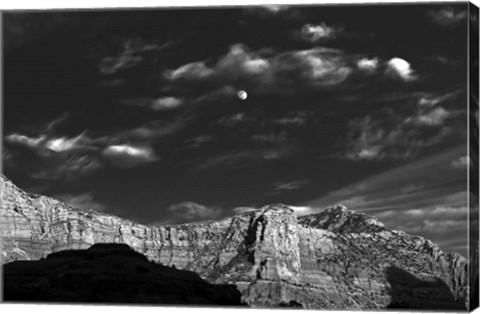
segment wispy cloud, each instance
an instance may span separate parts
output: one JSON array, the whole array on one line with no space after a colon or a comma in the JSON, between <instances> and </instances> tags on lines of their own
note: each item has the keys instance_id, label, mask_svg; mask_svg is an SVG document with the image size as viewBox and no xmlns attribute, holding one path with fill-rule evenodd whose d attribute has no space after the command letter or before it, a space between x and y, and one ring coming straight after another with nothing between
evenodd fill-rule
<instances>
[{"instance_id":1,"label":"wispy cloud","mask_svg":"<svg viewBox=\"0 0 480 314\"><path fill-rule=\"evenodd\" d=\"M458 24L462 21L466 21L468 15L468 11L464 8L445 7L440 9L432 10L428 13L432 21L437 24L446 27L451 27Z\"/></svg>"},{"instance_id":2,"label":"wispy cloud","mask_svg":"<svg viewBox=\"0 0 480 314\"><path fill-rule=\"evenodd\" d=\"M432 126L434 126L443 125L446 119L450 117L451 113L442 107L438 107L434 109L433 110L421 113L416 116L411 120L407 120L407 121L411 121L419 125Z\"/></svg>"},{"instance_id":3,"label":"wispy cloud","mask_svg":"<svg viewBox=\"0 0 480 314\"><path fill-rule=\"evenodd\" d=\"M450 165L451 165L452 168L457 169L467 169L470 163L470 157L468 156L462 156L452 161Z\"/></svg>"},{"instance_id":4,"label":"wispy cloud","mask_svg":"<svg viewBox=\"0 0 480 314\"><path fill-rule=\"evenodd\" d=\"M400 124L394 122L388 126L382 124L385 120L377 120L370 116L358 118L349 122L349 138L347 142L347 151L346 158L353 160L378 160L387 158L398 159L402 159L411 157L421 145L420 141L415 139L415 137L410 135L411 130L406 129ZM386 116L385 119L392 120L396 120L396 117Z\"/></svg>"},{"instance_id":5,"label":"wispy cloud","mask_svg":"<svg viewBox=\"0 0 480 314\"><path fill-rule=\"evenodd\" d=\"M212 142L214 139L215 138L211 135L201 135L191 138L187 139L186 142L189 148L194 148L199 147L206 143Z\"/></svg>"},{"instance_id":6,"label":"wispy cloud","mask_svg":"<svg viewBox=\"0 0 480 314\"><path fill-rule=\"evenodd\" d=\"M304 111L299 111L301 112L293 112L290 114L281 118L274 119L272 123L277 124L284 126L303 126L307 124L308 118L308 112Z\"/></svg>"},{"instance_id":7,"label":"wispy cloud","mask_svg":"<svg viewBox=\"0 0 480 314\"><path fill-rule=\"evenodd\" d=\"M161 111L174 109L180 107L184 104L184 101L180 98L169 96L164 97L154 98L153 99L149 98L140 98L128 99L121 101L125 104L131 106L143 107L148 108L154 111Z\"/></svg>"},{"instance_id":8,"label":"wispy cloud","mask_svg":"<svg viewBox=\"0 0 480 314\"><path fill-rule=\"evenodd\" d=\"M5 136L5 143L8 144L13 153L20 149L19 152L26 149L30 159L28 164L19 165L22 157L25 154L15 153L16 158L10 161L10 166L22 166L31 178L70 181L82 178L103 168L103 164L97 153L98 149L94 145L93 140L83 133L73 138L65 137L58 137L51 134L42 134L31 136L15 133Z\"/></svg>"},{"instance_id":9,"label":"wispy cloud","mask_svg":"<svg viewBox=\"0 0 480 314\"><path fill-rule=\"evenodd\" d=\"M43 161L40 165L31 170L29 174L32 178L41 179L58 180L70 182L80 179L94 173L103 168L103 163L96 155L86 154L74 153L72 154L66 154L58 155Z\"/></svg>"},{"instance_id":10,"label":"wispy cloud","mask_svg":"<svg viewBox=\"0 0 480 314\"><path fill-rule=\"evenodd\" d=\"M39 134L31 136L17 133L12 133L5 136L5 142L14 150L18 148L27 149L34 160L29 162L29 175L34 178L42 179L72 181L89 175L104 168L105 161L114 166L121 168L132 168L160 160L151 147L149 143L155 140L166 126L157 128L152 125L141 128L119 131L112 134L94 137L89 136L86 131L74 137L60 136L49 133ZM126 139L130 139L136 144L123 144ZM18 162L12 159L12 165Z\"/></svg>"},{"instance_id":11,"label":"wispy cloud","mask_svg":"<svg viewBox=\"0 0 480 314\"><path fill-rule=\"evenodd\" d=\"M405 103L401 111L397 112L393 109L381 110L374 114L350 120L346 157L353 160L407 159L416 156L420 149L428 147L433 147L440 144L446 139L454 135L456 131L452 128L453 124L447 123L449 119L458 118L458 113L454 113L437 104L454 99L453 93L439 96L427 96L423 93L418 93L399 100Z\"/></svg>"},{"instance_id":12,"label":"wispy cloud","mask_svg":"<svg viewBox=\"0 0 480 314\"><path fill-rule=\"evenodd\" d=\"M274 14L277 14L284 11L288 10L289 7L286 5L263 5L260 7Z\"/></svg>"},{"instance_id":13,"label":"wispy cloud","mask_svg":"<svg viewBox=\"0 0 480 314\"><path fill-rule=\"evenodd\" d=\"M212 219L218 218L222 213L222 209L215 207L210 207L198 204L198 203L188 201L172 205L169 207L169 211L173 213L180 221L184 220L193 221Z\"/></svg>"},{"instance_id":14,"label":"wispy cloud","mask_svg":"<svg viewBox=\"0 0 480 314\"><path fill-rule=\"evenodd\" d=\"M229 169L239 168L256 163L258 163L275 160L280 160L288 157L292 154L291 147L287 146L282 146L278 147L265 147L242 151L228 152L200 159L200 160L195 163L195 169L202 171L208 170Z\"/></svg>"},{"instance_id":15,"label":"wispy cloud","mask_svg":"<svg viewBox=\"0 0 480 314\"><path fill-rule=\"evenodd\" d=\"M134 142L151 143L156 141L162 138L176 133L185 128L189 123L193 117L187 116L180 116L173 119L168 120L162 119L156 120L152 120L136 127L119 132L115 137L122 138L126 138ZM105 139L108 140L108 137Z\"/></svg>"},{"instance_id":16,"label":"wispy cloud","mask_svg":"<svg viewBox=\"0 0 480 314\"><path fill-rule=\"evenodd\" d=\"M5 141L12 143L18 144L34 149L39 148L43 148L47 140L46 136L45 135L41 135L34 137L30 137L26 135L15 133L13 133L6 136L5 137Z\"/></svg>"},{"instance_id":17,"label":"wispy cloud","mask_svg":"<svg viewBox=\"0 0 480 314\"><path fill-rule=\"evenodd\" d=\"M122 168L132 168L153 162L157 161L160 159L155 153L151 147L145 146L134 146L127 144L120 145L112 145L105 148L102 153L105 158L113 165Z\"/></svg>"},{"instance_id":18,"label":"wispy cloud","mask_svg":"<svg viewBox=\"0 0 480 314\"><path fill-rule=\"evenodd\" d=\"M275 193L300 189L301 188L307 184L308 184L309 180L307 179L301 179L303 180L285 181L280 181L275 183L273 188Z\"/></svg>"},{"instance_id":19,"label":"wispy cloud","mask_svg":"<svg viewBox=\"0 0 480 314\"><path fill-rule=\"evenodd\" d=\"M423 185L415 184L410 184L401 188L400 191L401 193L406 194L412 193L420 190L424 188Z\"/></svg>"},{"instance_id":20,"label":"wispy cloud","mask_svg":"<svg viewBox=\"0 0 480 314\"><path fill-rule=\"evenodd\" d=\"M174 70L168 71L164 73L165 77L170 80L174 81L182 79L189 80L199 80L210 77L214 74L214 70L210 69L204 62L195 62L186 64Z\"/></svg>"},{"instance_id":21,"label":"wispy cloud","mask_svg":"<svg viewBox=\"0 0 480 314\"><path fill-rule=\"evenodd\" d=\"M77 136L72 138L66 137L58 137L48 134L42 134L35 136L30 136L17 133L13 133L6 136L5 139L8 143L18 144L29 148L36 151L39 154L48 154L54 152L58 153L70 151L82 148L88 148L92 140L83 133L82 133Z\"/></svg>"},{"instance_id":22,"label":"wispy cloud","mask_svg":"<svg viewBox=\"0 0 480 314\"><path fill-rule=\"evenodd\" d=\"M423 107L423 106L430 107L436 106L436 105L451 99L455 98L459 93L459 91L455 91L453 92L446 93L444 94L440 94L436 95L431 93L419 93L418 104Z\"/></svg>"},{"instance_id":23,"label":"wispy cloud","mask_svg":"<svg viewBox=\"0 0 480 314\"><path fill-rule=\"evenodd\" d=\"M93 210L94 211L101 212L105 211L106 207L102 204L94 199L93 194L86 192L88 193L74 194L64 194L54 195L54 197L59 199L72 206L73 207L87 211Z\"/></svg>"},{"instance_id":24,"label":"wispy cloud","mask_svg":"<svg viewBox=\"0 0 480 314\"><path fill-rule=\"evenodd\" d=\"M72 150L81 147L81 143L85 139L83 134L81 134L76 137L72 138L63 137L55 138L49 140L45 143L45 147L52 150L56 152L63 152Z\"/></svg>"},{"instance_id":25,"label":"wispy cloud","mask_svg":"<svg viewBox=\"0 0 480 314\"><path fill-rule=\"evenodd\" d=\"M101 61L99 65L99 70L101 74L114 74L118 72L135 66L145 59L141 56L150 51L159 51L169 47L172 43L168 43L161 45L154 43L149 44L145 43L138 39L129 39L125 40L120 48L120 52L116 55L111 57L104 57Z\"/></svg>"}]
</instances>

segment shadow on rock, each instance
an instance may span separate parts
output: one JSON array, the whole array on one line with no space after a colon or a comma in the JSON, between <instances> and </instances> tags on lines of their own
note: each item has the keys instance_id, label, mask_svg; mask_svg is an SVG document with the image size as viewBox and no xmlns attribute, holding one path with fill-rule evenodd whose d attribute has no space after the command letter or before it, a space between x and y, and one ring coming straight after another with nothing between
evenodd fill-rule
<instances>
[{"instance_id":1,"label":"shadow on rock","mask_svg":"<svg viewBox=\"0 0 480 314\"><path fill-rule=\"evenodd\" d=\"M3 265L4 283L4 301L80 303L98 303L163 304L207 305L241 306L241 295L234 285L213 285L203 280L194 272L176 269L151 262L128 246L121 244L97 244L86 250L69 250L51 254L45 259L37 261L18 261Z\"/></svg>"},{"instance_id":2,"label":"shadow on rock","mask_svg":"<svg viewBox=\"0 0 480 314\"><path fill-rule=\"evenodd\" d=\"M423 280L402 269L395 267L389 267L386 272L386 277L391 287L390 294L392 299L387 308L392 309L419 309L442 310L466 310L465 304L464 300L456 299L446 284L438 278Z\"/></svg>"}]
</instances>

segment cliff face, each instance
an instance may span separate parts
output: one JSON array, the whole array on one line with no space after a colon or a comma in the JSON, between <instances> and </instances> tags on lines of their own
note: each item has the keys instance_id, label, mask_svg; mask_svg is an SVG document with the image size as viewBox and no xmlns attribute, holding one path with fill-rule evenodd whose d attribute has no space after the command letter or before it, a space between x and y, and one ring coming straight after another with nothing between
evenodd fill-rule
<instances>
[{"instance_id":1,"label":"cliff face","mask_svg":"<svg viewBox=\"0 0 480 314\"><path fill-rule=\"evenodd\" d=\"M3 244L2 257L3 263L15 260L37 260L53 252L69 249L85 249L96 243L125 243L152 261L198 273L203 279L216 284L235 284L242 294L242 300L251 306L264 307L287 305L326 309L379 309L389 307L437 309L464 309L468 301L467 260L458 254L446 254L430 241L398 231L386 229L376 218L348 210L341 206L332 207L319 214L297 217L293 210L281 204L269 205L257 210L248 211L224 220L156 227L140 225L121 218L93 212L83 212L52 198L27 194L2 176L1 185L2 198L0 229Z\"/></svg>"}]
</instances>

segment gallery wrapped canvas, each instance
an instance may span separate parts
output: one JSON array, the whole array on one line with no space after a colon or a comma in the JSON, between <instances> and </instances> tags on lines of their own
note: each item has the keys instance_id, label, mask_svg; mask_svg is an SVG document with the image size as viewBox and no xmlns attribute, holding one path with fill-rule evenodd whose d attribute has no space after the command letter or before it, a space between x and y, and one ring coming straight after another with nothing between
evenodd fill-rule
<instances>
[{"instance_id":1,"label":"gallery wrapped canvas","mask_svg":"<svg viewBox=\"0 0 480 314\"><path fill-rule=\"evenodd\" d=\"M271 5L223 7L2 11L2 133L2 159L0 224L3 303L236 307L241 308L289 308L325 310L412 310L469 311L478 307L479 215L479 9L469 2L436 3Z\"/></svg>"}]
</instances>

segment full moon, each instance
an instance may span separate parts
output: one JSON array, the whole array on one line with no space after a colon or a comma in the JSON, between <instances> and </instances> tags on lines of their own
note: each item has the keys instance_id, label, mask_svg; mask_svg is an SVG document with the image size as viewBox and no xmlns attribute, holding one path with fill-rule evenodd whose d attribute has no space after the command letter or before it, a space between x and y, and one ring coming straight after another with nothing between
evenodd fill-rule
<instances>
[{"instance_id":1,"label":"full moon","mask_svg":"<svg viewBox=\"0 0 480 314\"><path fill-rule=\"evenodd\" d=\"M239 99L244 100L248 97L248 95L246 91L242 90L238 92L237 95Z\"/></svg>"}]
</instances>

